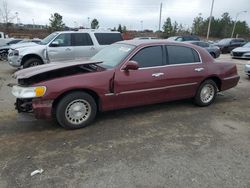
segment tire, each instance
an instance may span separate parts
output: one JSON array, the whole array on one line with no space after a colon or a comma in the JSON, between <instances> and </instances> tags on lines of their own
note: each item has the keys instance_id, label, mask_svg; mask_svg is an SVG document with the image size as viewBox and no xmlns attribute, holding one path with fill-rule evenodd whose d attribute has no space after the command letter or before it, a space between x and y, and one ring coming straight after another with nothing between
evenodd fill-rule
<instances>
[{"instance_id":1,"label":"tire","mask_svg":"<svg viewBox=\"0 0 250 188\"><path fill-rule=\"evenodd\" d=\"M0 55L0 60L5 61L9 60L8 59L8 55L7 52L1 52Z\"/></svg>"},{"instance_id":2,"label":"tire","mask_svg":"<svg viewBox=\"0 0 250 188\"><path fill-rule=\"evenodd\" d=\"M215 99L217 92L217 87L216 83L212 80L208 79L210 80L204 80L206 81L202 82L198 89L194 98L194 100L195 104L201 107L207 106L213 103Z\"/></svg>"},{"instance_id":3,"label":"tire","mask_svg":"<svg viewBox=\"0 0 250 188\"><path fill-rule=\"evenodd\" d=\"M64 97L60 100L56 107L56 119L59 124L63 127L67 129L77 129L85 127L89 125L94 119L96 115L97 111L97 105L93 97L87 93L86 92L82 92L78 91L80 92L74 92L70 93Z\"/></svg>"},{"instance_id":4,"label":"tire","mask_svg":"<svg viewBox=\"0 0 250 188\"><path fill-rule=\"evenodd\" d=\"M26 60L23 65L23 68L27 68L35 66L40 65L43 63L40 59L36 58L31 58L27 60Z\"/></svg>"},{"instance_id":5,"label":"tire","mask_svg":"<svg viewBox=\"0 0 250 188\"><path fill-rule=\"evenodd\" d=\"M215 60L216 56L215 53L211 52L210 54Z\"/></svg>"}]
</instances>

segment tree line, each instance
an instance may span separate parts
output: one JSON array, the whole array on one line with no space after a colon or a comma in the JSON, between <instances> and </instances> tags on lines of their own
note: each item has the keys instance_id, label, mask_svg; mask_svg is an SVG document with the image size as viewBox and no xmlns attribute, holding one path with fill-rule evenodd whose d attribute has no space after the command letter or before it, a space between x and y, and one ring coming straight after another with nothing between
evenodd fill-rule
<instances>
[{"instance_id":1,"label":"tree line","mask_svg":"<svg viewBox=\"0 0 250 188\"><path fill-rule=\"evenodd\" d=\"M170 17L167 18L163 25L163 37L166 38L170 36L182 34L192 34L200 36L206 36L209 22L209 17L207 18L203 18L201 12L198 16L193 19L193 23L191 28L183 28L183 25L176 22L176 20L173 24ZM229 13L226 12L222 14L220 18L218 18L212 17L211 22L210 37L219 38L224 38L231 37L231 35L235 21L230 17ZM238 36L239 37L249 37L250 35L250 29L246 21L237 21L236 24L234 37Z\"/></svg>"}]
</instances>

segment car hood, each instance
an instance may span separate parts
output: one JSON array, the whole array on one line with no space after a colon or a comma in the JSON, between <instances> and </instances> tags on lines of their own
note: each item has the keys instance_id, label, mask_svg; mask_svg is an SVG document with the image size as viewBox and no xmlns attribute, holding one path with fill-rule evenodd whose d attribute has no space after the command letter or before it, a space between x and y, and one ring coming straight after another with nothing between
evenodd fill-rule
<instances>
[{"instance_id":1,"label":"car hood","mask_svg":"<svg viewBox=\"0 0 250 188\"><path fill-rule=\"evenodd\" d=\"M23 43L17 44L19 43L11 45L10 44L10 48L13 49L23 48L24 47L35 46L39 45L39 44L32 42L25 42L27 43Z\"/></svg>"},{"instance_id":2,"label":"car hood","mask_svg":"<svg viewBox=\"0 0 250 188\"><path fill-rule=\"evenodd\" d=\"M10 45L3 45L5 46L1 46L0 49L0 50L9 49L10 49Z\"/></svg>"},{"instance_id":3,"label":"car hood","mask_svg":"<svg viewBox=\"0 0 250 188\"><path fill-rule=\"evenodd\" d=\"M15 73L14 73L13 77L17 79L25 79L42 74L48 72L63 69L67 68L68 69L70 68L79 66L83 65L98 64L103 62L101 61L93 61L75 60L71 60L73 61L61 62L55 62L47 64L37 66L24 69L20 70Z\"/></svg>"},{"instance_id":4,"label":"car hood","mask_svg":"<svg viewBox=\"0 0 250 188\"><path fill-rule=\"evenodd\" d=\"M232 51L235 52L250 52L250 47L239 47L237 48L236 48Z\"/></svg>"}]
</instances>

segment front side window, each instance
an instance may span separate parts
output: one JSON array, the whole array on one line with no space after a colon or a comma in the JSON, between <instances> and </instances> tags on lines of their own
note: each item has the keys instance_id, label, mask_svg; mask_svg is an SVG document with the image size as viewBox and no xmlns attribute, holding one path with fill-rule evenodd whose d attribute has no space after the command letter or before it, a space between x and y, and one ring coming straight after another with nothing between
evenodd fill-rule
<instances>
[{"instance_id":1,"label":"front side window","mask_svg":"<svg viewBox=\"0 0 250 188\"><path fill-rule=\"evenodd\" d=\"M71 33L72 46L92 46L93 44L93 42L89 34L87 33L73 33L72 35Z\"/></svg>"},{"instance_id":2,"label":"front side window","mask_svg":"<svg viewBox=\"0 0 250 188\"><path fill-rule=\"evenodd\" d=\"M186 64L191 63L200 62L199 56L197 52L191 48L182 46L167 46L167 60L168 64L172 65L173 64Z\"/></svg>"},{"instance_id":3,"label":"front side window","mask_svg":"<svg viewBox=\"0 0 250 188\"><path fill-rule=\"evenodd\" d=\"M109 45L116 42L124 40L122 38L122 37L120 33L96 33L94 34L97 40L100 45Z\"/></svg>"},{"instance_id":4,"label":"front side window","mask_svg":"<svg viewBox=\"0 0 250 188\"><path fill-rule=\"evenodd\" d=\"M163 58L162 47L160 46L150 46L152 47L148 47L144 48L138 52L137 53L137 54L133 56L132 60L136 61L139 65L140 68L148 67L161 66L163 65Z\"/></svg>"},{"instance_id":5,"label":"front side window","mask_svg":"<svg viewBox=\"0 0 250 188\"><path fill-rule=\"evenodd\" d=\"M68 33L63 33L61 34L57 37L56 38L53 42L58 42L58 46L60 47L71 46L71 35Z\"/></svg>"}]
</instances>

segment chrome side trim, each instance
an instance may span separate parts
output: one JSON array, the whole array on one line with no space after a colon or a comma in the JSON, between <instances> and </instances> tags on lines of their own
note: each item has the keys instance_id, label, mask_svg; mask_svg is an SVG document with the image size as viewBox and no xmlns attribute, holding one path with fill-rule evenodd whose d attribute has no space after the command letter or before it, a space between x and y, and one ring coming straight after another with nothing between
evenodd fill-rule
<instances>
[{"instance_id":1,"label":"chrome side trim","mask_svg":"<svg viewBox=\"0 0 250 188\"><path fill-rule=\"evenodd\" d=\"M109 93L105 94L105 96L114 96L116 94L112 93Z\"/></svg>"},{"instance_id":2,"label":"chrome side trim","mask_svg":"<svg viewBox=\"0 0 250 188\"><path fill-rule=\"evenodd\" d=\"M196 85L199 83L195 82L194 83L180 84L176 85L172 85L163 87L153 88L146 89L136 90L126 91L118 93L117 95L124 94L138 93L141 92L153 91L166 89L178 87L183 87L187 86Z\"/></svg>"},{"instance_id":3,"label":"chrome side trim","mask_svg":"<svg viewBox=\"0 0 250 188\"><path fill-rule=\"evenodd\" d=\"M176 64L172 64L164 65L160 66L150 67L139 68L138 70L155 69L158 68L170 67L181 66L195 65L198 64L198 65L203 63L201 62L193 62L195 63L190 63Z\"/></svg>"},{"instance_id":4,"label":"chrome side trim","mask_svg":"<svg viewBox=\"0 0 250 188\"><path fill-rule=\"evenodd\" d=\"M236 75L234 76L223 78L223 80L227 80L234 79L239 77L240 76Z\"/></svg>"}]
</instances>

